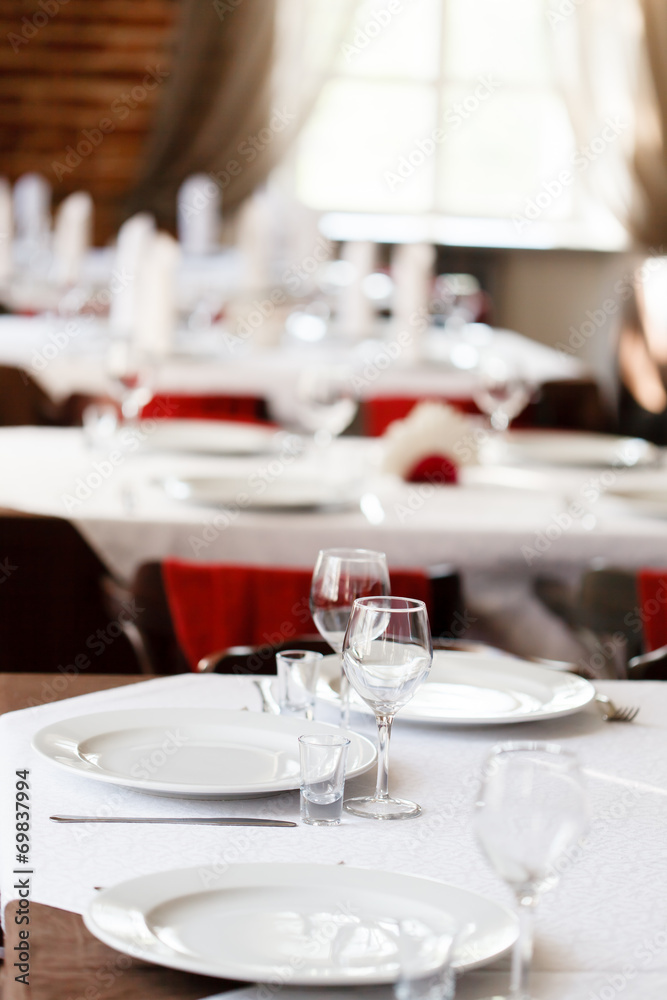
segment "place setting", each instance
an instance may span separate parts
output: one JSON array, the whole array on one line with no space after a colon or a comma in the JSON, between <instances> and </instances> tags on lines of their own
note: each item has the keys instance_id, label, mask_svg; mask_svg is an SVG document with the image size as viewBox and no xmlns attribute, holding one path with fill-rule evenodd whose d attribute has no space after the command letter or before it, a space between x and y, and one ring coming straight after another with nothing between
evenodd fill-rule
<instances>
[{"instance_id":1,"label":"place setting","mask_svg":"<svg viewBox=\"0 0 667 1000\"><path fill-rule=\"evenodd\" d=\"M385 554L368 550L321 550L312 575L310 600L316 627L338 652L327 656L313 649L283 649L276 654L277 672L256 709L261 679L213 674L146 682L141 692L124 694L126 707L67 716L64 702L57 718L33 732L30 744L46 768L68 780L69 801L92 802L90 789L122 790L123 804L108 813L102 809L52 813L48 822L60 828L63 855L75 859L62 837L68 829L100 830L110 848L117 830L135 829L134 863L143 857L147 872L105 885L82 908L85 925L96 938L120 952L171 969L251 983L280 983L284 989L324 989L334 1000L336 988L412 1000L453 997L457 976L496 961L516 944L520 927L513 911L475 888L432 877L424 869L408 875L383 868L384 852L369 866L376 826L389 830L392 842L410 844L410 828L429 821L435 785L422 782L426 797L417 802L390 789L389 745L396 715L402 728L399 773L415 739L422 742L424 754L436 738L429 723L454 730L554 719L584 708L596 693L588 682L513 658L433 649L425 601L392 595ZM554 862L583 832L586 821L585 795L574 755L555 744L531 741L488 744L473 794L463 805L472 850L474 841L524 905L555 883ZM184 835L210 838L225 825L251 839L229 864L215 861L151 871L150 847L162 828L184 845ZM358 796L356 779L376 771L375 792ZM355 721L376 717L377 740L355 731ZM514 986L527 971L516 947L512 974ZM238 708L214 706L235 684ZM292 798L278 811L278 797L300 793L298 816ZM170 689L181 690L180 707L168 707ZM161 685L160 706L149 692ZM537 809L530 824L524 824L527 809ZM523 951L530 932L522 923ZM351 851L366 864L349 861Z\"/></svg>"}]
</instances>

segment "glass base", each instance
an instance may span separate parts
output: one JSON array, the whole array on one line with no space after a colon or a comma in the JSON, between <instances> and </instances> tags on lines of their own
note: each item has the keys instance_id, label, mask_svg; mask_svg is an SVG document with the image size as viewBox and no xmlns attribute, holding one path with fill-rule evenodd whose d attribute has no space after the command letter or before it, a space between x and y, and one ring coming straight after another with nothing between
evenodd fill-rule
<instances>
[{"instance_id":1,"label":"glass base","mask_svg":"<svg viewBox=\"0 0 667 1000\"><path fill-rule=\"evenodd\" d=\"M374 796L350 798L344 802L344 809L352 814L366 818L389 820L403 819L416 817L421 814L421 806L414 802L388 797L379 799Z\"/></svg>"}]
</instances>

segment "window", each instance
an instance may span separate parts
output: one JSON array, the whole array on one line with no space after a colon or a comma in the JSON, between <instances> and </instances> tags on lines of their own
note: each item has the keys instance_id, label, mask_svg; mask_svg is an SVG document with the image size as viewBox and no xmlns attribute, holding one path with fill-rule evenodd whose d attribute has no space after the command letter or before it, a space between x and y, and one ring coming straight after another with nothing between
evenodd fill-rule
<instances>
[{"instance_id":1,"label":"window","mask_svg":"<svg viewBox=\"0 0 667 1000\"><path fill-rule=\"evenodd\" d=\"M361 0L332 72L299 141L295 157L295 181L298 197L311 207L325 211L437 216L476 222L474 243L495 242L494 230L505 245L539 245L545 229L588 227L588 245L622 239L622 229L602 206L593 206L575 162L579 149L564 98L555 81L553 32L560 28L548 0Z\"/></svg>"}]
</instances>

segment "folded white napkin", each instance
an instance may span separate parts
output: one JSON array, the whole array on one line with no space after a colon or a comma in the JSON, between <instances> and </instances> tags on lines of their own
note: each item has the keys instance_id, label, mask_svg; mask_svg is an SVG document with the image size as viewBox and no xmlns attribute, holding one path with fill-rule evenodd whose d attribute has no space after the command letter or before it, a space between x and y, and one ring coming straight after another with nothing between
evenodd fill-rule
<instances>
[{"instance_id":1,"label":"folded white napkin","mask_svg":"<svg viewBox=\"0 0 667 1000\"><path fill-rule=\"evenodd\" d=\"M384 434L385 448L383 470L404 477L423 459L432 455L444 456L457 466L478 464L480 430L474 422L448 405L435 402L423 402L414 407L407 418L391 423Z\"/></svg>"},{"instance_id":2,"label":"folded white napkin","mask_svg":"<svg viewBox=\"0 0 667 1000\"><path fill-rule=\"evenodd\" d=\"M141 265L146 258L150 243L155 233L155 221L152 215L145 213L138 213L126 221L120 228L118 233L114 267L116 281L111 302L109 321L113 335L130 338L137 328L138 276Z\"/></svg>"},{"instance_id":3,"label":"folded white napkin","mask_svg":"<svg viewBox=\"0 0 667 1000\"><path fill-rule=\"evenodd\" d=\"M137 299L136 329L134 336L136 346L154 357L164 357L170 353L177 321L176 274L181 255L179 244L169 233L159 232L153 234L146 248L146 254L137 272Z\"/></svg>"},{"instance_id":4,"label":"folded white napkin","mask_svg":"<svg viewBox=\"0 0 667 1000\"><path fill-rule=\"evenodd\" d=\"M221 194L219 186L206 174L196 174L186 178L179 189L177 199L177 215L178 237L184 253L188 254L201 255L213 252L219 244L219 234L221 219Z\"/></svg>"},{"instance_id":5,"label":"folded white napkin","mask_svg":"<svg viewBox=\"0 0 667 1000\"><path fill-rule=\"evenodd\" d=\"M11 186L6 178L0 178L0 284L7 283L12 271L13 225L12 197Z\"/></svg>"},{"instance_id":6,"label":"folded white napkin","mask_svg":"<svg viewBox=\"0 0 667 1000\"><path fill-rule=\"evenodd\" d=\"M55 219L52 248L53 260L51 276L57 285L73 285L77 283L84 257L91 244L93 220L93 200L88 192L80 191L72 194L65 198L59 207Z\"/></svg>"},{"instance_id":7,"label":"folded white napkin","mask_svg":"<svg viewBox=\"0 0 667 1000\"><path fill-rule=\"evenodd\" d=\"M26 173L15 182L13 195L14 205L14 214L16 237L18 241L39 245L44 245L48 240L50 229L51 186L44 176L36 173Z\"/></svg>"},{"instance_id":8,"label":"folded white napkin","mask_svg":"<svg viewBox=\"0 0 667 1000\"><path fill-rule=\"evenodd\" d=\"M421 357L420 332L429 325L423 321L429 314L429 305L435 258L435 247L425 244L403 244L396 247L392 256L392 276L394 283L394 296L393 307L394 321L398 331L411 331L410 354L415 358Z\"/></svg>"},{"instance_id":9,"label":"folded white napkin","mask_svg":"<svg viewBox=\"0 0 667 1000\"><path fill-rule=\"evenodd\" d=\"M273 208L269 194L265 191L257 191L246 200L239 211L237 225L237 246L241 256L242 276L242 289L247 292L260 291L267 288L272 282L272 256L274 244L274 231L272 223Z\"/></svg>"},{"instance_id":10,"label":"folded white napkin","mask_svg":"<svg viewBox=\"0 0 667 1000\"><path fill-rule=\"evenodd\" d=\"M361 339L371 334L374 323L374 308L363 287L364 280L374 271L376 256L376 246L372 242L347 242L341 250L341 259L354 267L354 276L351 282L341 290L338 307L338 324L342 333L352 339Z\"/></svg>"}]
</instances>

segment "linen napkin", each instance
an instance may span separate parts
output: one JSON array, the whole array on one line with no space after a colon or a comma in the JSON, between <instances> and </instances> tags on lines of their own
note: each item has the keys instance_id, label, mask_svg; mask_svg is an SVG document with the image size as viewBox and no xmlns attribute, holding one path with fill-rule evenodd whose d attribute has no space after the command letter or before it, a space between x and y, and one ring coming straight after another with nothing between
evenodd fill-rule
<instances>
[{"instance_id":1,"label":"linen napkin","mask_svg":"<svg viewBox=\"0 0 667 1000\"><path fill-rule=\"evenodd\" d=\"M309 609L309 599L312 569L303 569L229 565L202 565L169 558L162 564L164 585L176 635L193 671L202 656L236 645L273 645L285 642L295 636L317 633ZM430 611L430 582L425 573L417 570L391 570L392 592L425 601Z\"/></svg>"},{"instance_id":2,"label":"linen napkin","mask_svg":"<svg viewBox=\"0 0 667 1000\"><path fill-rule=\"evenodd\" d=\"M396 421L389 426L384 435L386 445L383 466L384 471L394 473L411 482L427 481L444 485L458 482L458 466L476 464L478 460L479 443L474 426L469 419L450 406L435 402L423 402L418 404L404 420Z\"/></svg>"},{"instance_id":3,"label":"linen napkin","mask_svg":"<svg viewBox=\"0 0 667 1000\"><path fill-rule=\"evenodd\" d=\"M343 335L351 339L361 339L369 335L373 329L375 315L373 305L364 291L363 282L373 271L375 265L376 247L374 243L358 241L344 244L341 253L341 259L353 267L353 279L340 292L338 307L338 324Z\"/></svg>"},{"instance_id":4,"label":"linen napkin","mask_svg":"<svg viewBox=\"0 0 667 1000\"><path fill-rule=\"evenodd\" d=\"M139 272L155 232L155 221L152 215L145 213L138 213L126 221L119 229L114 264L114 273L120 277L116 283L110 307L109 324L113 335L130 338L137 329Z\"/></svg>"},{"instance_id":5,"label":"linen napkin","mask_svg":"<svg viewBox=\"0 0 667 1000\"><path fill-rule=\"evenodd\" d=\"M10 184L6 178L0 178L0 285L6 283L10 277L12 272L13 226L12 197Z\"/></svg>"},{"instance_id":6,"label":"linen napkin","mask_svg":"<svg viewBox=\"0 0 667 1000\"><path fill-rule=\"evenodd\" d=\"M177 321L176 274L181 255L177 241L166 232L153 233L145 245L145 255L137 271L135 344L152 357L165 357L170 353Z\"/></svg>"},{"instance_id":7,"label":"linen napkin","mask_svg":"<svg viewBox=\"0 0 667 1000\"><path fill-rule=\"evenodd\" d=\"M37 173L26 173L15 182L13 196L14 214L16 237L19 242L36 247L45 247L50 233L50 217L51 187L46 178Z\"/></svg>"},{"instance_id":8,"label":"linen napkin","mask_svg":"<svg viewBox=\"0 0 667 1000\"><path fill-rule=\"evenodd\" d=\"M64 286L77 284L84 257L91 244L93 219L93 200L88 192L80 191L72 194L63 200L57 212L54 227L52 250L53 254L52 277L56 284Z\"/></svg>"},{"instance_id":9,"label":"linen napkin","mask_svg":"<svg viewBox=\"0 0 667 1000\"><path fill-rule=\"evenodd\" d=\"M219 186L206 174L195 174L187 178L180 186L177 197L177 222L178 236L183 252L187 254L202 255L213 252L218 247L221 218L221 195Z\"/></svg>"},{"instance_id":10,"label":"linen napkin","mask_svg":"<svg viewBox=\"0 0 667 1000\"><path fill-rule=\"evenodd\" d=\"M395 285L393 310L395 323L398 331L407 330L411 332L410 353L416 360L421 354L419 334L424 323L415 323L415 318L428 317L435 256L435 247L425 244L404 244L396 247L392 257L392 277Z\"/></svg>"}]
</instances>

